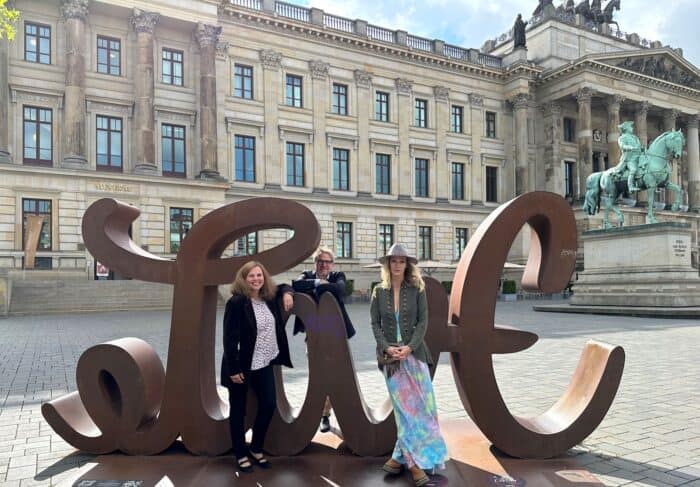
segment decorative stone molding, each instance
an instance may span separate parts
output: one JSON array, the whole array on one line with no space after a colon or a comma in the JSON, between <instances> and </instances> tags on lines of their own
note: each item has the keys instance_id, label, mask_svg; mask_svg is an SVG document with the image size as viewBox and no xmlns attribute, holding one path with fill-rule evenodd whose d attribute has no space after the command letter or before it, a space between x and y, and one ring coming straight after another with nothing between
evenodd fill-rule
<instances>
[{"instance_id":1,"label":"decorative stone molding","mask_svg":"<svg viewBox=\"0 0 700 487\"><path fill-rule=\"evenodd\" d=\"M51 106L53 108L62 109L64 97L62 93L58 94L41 93L25 91L15 88L11 88L11 102L15 104L19 102L26 102L42 104Z\"/></svg>"},{"instance_id":2,"label":"decorative stone molding","mask_svg":"<svg viewBox=\"0 0 700 487\"><path fill-rule=\"evenodd\" d=\"M74 18L85 21L87 19L89 12L88 0L61 0L60 9L61 14L65 19L69 19Z\"/></svg>"},{"instance_id":3,"label":"decorative stone molding","mask_svg":"<svg viewBox=\"0 0 700 487\"><path fill-rule=\"evenodd\" d=\"M358 87L371 88L372 76L369 72L358 69L357 68L354 72L354 78L356 83Z\"/></svg>"},{"instance_id":4,"label":"decorative stone molding","mask_svg":"<svg viewBox=\"0 0 700 487\"><path fill-rule=\"evenodd\" d=\"M675 124L678 117L680 115L680 111L676 109L672 109L664 112L664 121L666 125L666 126L673 125L675 128Z\"/></svg>"},{"instance_id":5,"label":"decorative stone molding","mask_svg":"<svg viewBox=\"0 0 700 487\"><path fill-rule=\"evenodd\" d=\"M420 152L420 151L429 153L432 155L431 159L436 161L437 157L438 148L433 146L429 146L417 144L410 144L409 149L410 158L414 158L416 156L416 152Z\"/></svg>"},{"instance_id":6,"label":"decorative stone molding","mask_svg":"<svg viewBox=\"0 0 700 487\"><path fill-rule=\"evenodd\" d=\"M619 110L622 103L625 99L624 96L620 95L611 95L613 96L609 96L606 100L606 104L607 106L609 111L614 110Z\"/></svg>"},{"instance_id":7,"label":"decorative stone molding","mask_svg":"<svg viewBox=\"0 0 700 487\"><path fill-rule=\"evenodd\" d=\"M519 93L513 97L510 101L516 109L527 108L532 100L532 95L525 93Z\"/></svg>"},{"instance_id":8,"label":"decorative stone molding","mask_svg":"<svg viewBox=\"0 0 700 487\"><path fill-rule=\"evenodd\" d=\"M474 94L469 94L469 96L470 104L474 107L483 107L484 103L484 97L480 95Z\"/></svg>"},{"instance_id":9,"label":"decorative stone molding","mask_svg":"<svg viewBox=\"0 0 700 487\"><path fill-rule=\"evenodd\" d=\"M458 159L462 158L465 159L467 164L471 165L473 157L472 151L460 150L462 149L447 148L446 151L447 160L450 161L454 159Z\"/></svg>"},{"instance_id":10,"label":"decorative stone molding","mask_svg":"<svg viewBox=\"0 0 700 487\"><path fill-rule=\"evenodd\" d=\"M263 65L263 67L267 69L278 70L281 68L282 60L282 54L274 50L270 49L260 50L260 59Z\"/></svg>"},{"instance_id":11,"label":"decorative stone molding","mask_svg":"<svg viewBox=\"0 0 700 487\"><path fill-rule=\"evenodd\" d=\"M580 105L586 103L590 103L592 98L594 94L594 90L588 87L582 87L576 92L575 97Z\"/></svg>"},{"instance_id":12,"label":"decorative stone molding","mask_svg":"<svg viewBox=\"0 0 700 487\"><path fill-rule=\"evenodd\" d=\"M94 112L104 113L106 112L120 114L125 116L131 118L133 114L133 103L125 104L118 104L100 101L88 100L86 102L86 111L91 113Z\"/></svg>"},{"instance_id":13,"label":"decorative stone molding","mask_svg":"<svg viewBox=\"0 0 700 487\"><path fill-rule=\"evenodd\" d=\"M205 24L199 22L194 32L194 37L196 41L201 48L213 45L216 46L219 40L222 29L222 27Z\"/></svg>"},{"instance_id":14,"label":"decorative stone molding","mask_svg":"<svg viewBox=\"0 0 700 487\"><path fill-rule=\"evenodd\" d=\"M400 143L397 141L388 140L384 139L371 138L369 139L370 147L370 153L377 153L377 146L393 147L395 155L399 156L400 152Z\"/></svg>"},{"instance_id":15,"label":"decorative stone molding","mask_svg":"<svg viewBox=\"0 0 700 487\"><path fill-rule=\"evenodd\" d=\"M297 127L288 126L282 125L278 125L279 136L280 140L285 141L288 139L298 141L304 143L312 144L314 140L314 130Z\"/></svg>"},{"instance_id":16,"label":"decorative stone molding","mask_svg":"<svg viewBox=\"0 0 700 487\"><path fill-rule=\"evenodd\" d=\"M319 60L310 60L309 63L309 68L313 79L325 80L328 76L330 65L329 63Z\"/></svg>"},{"instance_id":17,"label":"decorative stone molding","mask_svg":"<svg viewBox=\"0 0 700 487\"><path fill-rule=\"evenodd\" d=\"M153 34L156 24L160 18L160 14L155 12L146 12L139 9L134 9L130 22L132 26L137 33L146 33Z\"/></svg>"},{"instance_id":18,"label":"decorative stone molding","mask_svg":"<svg viewBox=\"0 0 700 487\"><path fill-rule=\"evenodd\" d=\"M395 84L399 95L406 95L410 96L412 93L413 81L407 79L401 78L395 78Z\"/></svg>"},{"instance_id":19,"label":"decorative stone molding","mask_svg":"<svg viewBox=\"0 0 700 487\"><path fill-rule=\"evenodd\" d=\"M450 89L446 87L442 86L435 86L433 89L436 100L439 101L447 102L449 98Z\"/></svg>"},{"instance_id":20,"label":"decorative stone molding","mask_svg":"<svg viewBox=\"0 0 700 487\"><path fill-rule=\"evenodd\" d=\"M155 106L155 120L162 121L183 123L189 126L194 127L196 124L197 112L191 112L187 113L179 112L174 112L165 107Z\"/></svg>"},{"instance_id":21,"label":"decorative stone molding","mask_svg":"<svg viewBox=\"0 0 700 487\"><path fill-rule=\"evenodd\" d=\"M638 114L647 116L650 106L650 105L648 101L642 101L637 104L635 112Z\"/></svg>"},{"instance_id":22,"label":"decorative stone molding","mask_svg":"<svg viewBox=\"0 0 700 487\"><path fill-rule=\"evenodd\" d=\"M216 45L216 55L217 59L224 60L228 58L229 52L228 52L231 44L229 42L225 41L219 41Z\"/></svg>"},{"instance_id":23,"label":"decorative stone molding","mask_svg":"<svg viewBox=\"0 0 700 487\"><path fill-rule=\"evenodd\" d=\"M229 133L235 133L236 127L245 126L252 127L258 130L260 137L264 137L265 127L264 121L259 121L226 116L225 118L226 126L226 131Z\"/></svg>"},{"instance_id":24,"label":"decorative stone molding","mask_svg":"<svg viewBox=\"0 0 700 487\"><path fill-rule=\"evenodd\" d=\"M560 103L554 102L549 102L542 105L541 108L545 116L551 115L552 116L557 117L561 116L562 112L562 107Z\"/></svg>"},{"instance_id":25,"label":"decorative stone molding","mask_svg":"<svg viewBox=\"0 0 700 487\"><path fill-rule=\"evenodd\" d=\"M351 142L354 150L358 150L359 140L358 136L343 134L326 132L326 143L328 147L332 147L337 144L337 141L347 141Z\"/></svg>"}]
</instances>

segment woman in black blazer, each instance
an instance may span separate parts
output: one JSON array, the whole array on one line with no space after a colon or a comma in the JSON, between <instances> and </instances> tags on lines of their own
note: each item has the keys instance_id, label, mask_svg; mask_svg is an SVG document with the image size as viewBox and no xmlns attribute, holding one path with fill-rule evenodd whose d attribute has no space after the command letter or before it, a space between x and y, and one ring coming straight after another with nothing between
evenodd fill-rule
<instances>
[{"instance_id":1,"label":"woman in black blazer","mask_svg":"<svg viewBox=\"0 0 700 487\"><path fill-rule=\"evenodd\" d=\"M240 268L231 287L232 296L227 303L224 318L224 352L221 369L221 384L229 390L230 415L229 422L234 452L240 471L247 472L253 469L249 454L254 462L264 469L271 465L262 452L265 436L276 407L275 383L272 365L283 365L292 367L282 314L293 307L292 288L286 284L276 287L265 267L257 261L250 261ZM252 388L258 399L258 409L253 428L253 434L250 450L246 447L244 425L248 387Z\"/></svg>"}]
</instances>

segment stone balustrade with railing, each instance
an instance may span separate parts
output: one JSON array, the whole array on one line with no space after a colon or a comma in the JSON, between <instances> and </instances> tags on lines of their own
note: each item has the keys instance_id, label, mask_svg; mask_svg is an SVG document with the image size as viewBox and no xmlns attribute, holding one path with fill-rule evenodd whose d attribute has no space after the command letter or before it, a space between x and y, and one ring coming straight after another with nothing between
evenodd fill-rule
<instances>
[{"instance_id":1,"label":"stone balustrade with railing","mask_svg":"<svg viewBox=\"0 0 700 487\"><path fill-rule=\"evenodd\" d=\"M277 0L227 0L230 5L259 11L263 11L279 17L289 18L296 21L316 24L328 29L366 37L373 40L404 46L412 50L425 52L453 59L481 65L489 68L502 69L502 57L480 53L474 49L468 49L447 44L441 40L435 40L413 35L401 30L393 30L370 24L363 20L357 19L350 19L326 13L319 9L302 7Z\"/></svg>"}]
</instances>

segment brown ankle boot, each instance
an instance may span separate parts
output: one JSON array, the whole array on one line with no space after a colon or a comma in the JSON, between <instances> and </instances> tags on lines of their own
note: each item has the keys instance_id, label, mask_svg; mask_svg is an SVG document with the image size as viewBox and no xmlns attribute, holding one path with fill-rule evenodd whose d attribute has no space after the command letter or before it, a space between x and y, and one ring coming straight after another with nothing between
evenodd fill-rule
<instances>
[{"instance_id":1,"label":"brown ankle boot","mask_svg":"<svg viewBox=\"0 0 700 487\"><path fill-rule=\"evenodd\" d=\"M382 469L386 472L390 474L395 475L400 474L403 470L404 466L393 459L389 459L383 466Z\"/></svg>"},{"instance_id":2,"label":"brown ankle boot","mask_svg":"<svg viewBox=\"0 0 700 487\"><path fill-rule=\"evenodd\" d=\"M410 470L414 483L416 487L420 487L426 485L430 480L426 473L418 467L414 465Z\"/></svg>"}]
</instances>

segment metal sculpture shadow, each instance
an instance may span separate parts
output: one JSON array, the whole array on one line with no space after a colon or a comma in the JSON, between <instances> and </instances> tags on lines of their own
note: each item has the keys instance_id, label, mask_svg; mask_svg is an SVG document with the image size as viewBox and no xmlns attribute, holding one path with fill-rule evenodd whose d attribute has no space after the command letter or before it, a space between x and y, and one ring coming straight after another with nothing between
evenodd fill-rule
<instances>
[{"instance_id":1,"label":"metal sculpture shadow","mask_svg":"<svg viewBox=\"0 0 700 487\"><path fill-rule=\"evenodd\" d=\"M299 203L275 198L256 198L223 206L200 219L190 230L175 261L158 258L135 245L128 235L128 227L139 215L137 208L109 199L99 200L89 207L83 220L83 238L93 257L129 277L175 285L167 372L150 344L135 338L125 338L93 346L81 355L77 367L77 391L42 405L43 416L57 433L76 448L93 453L120 451L131 454L156 454L168 448L180 436L185 447L194 454L217 455L231 449L227 423L228 407L216 391L214 357L217 285L229 282L248 257L220 258L228 245L249 232L274 228L294 229L293 238L255 256L274 274L290 269L310 255L320 242L321 230L313 214ZM426 339L436 364L441 352L450 352L453 372L465 410L494 445L514 457L541 458L556 456L586 438L602 421L617 391L625 362L622 348L593 341L586 345L569 388L549 411L535 418L518 418L509 412L500 393L493 369L492 354L522 351L536 342L536 334L494 325L496 286L508 251L519 230L527 223L532 229L531 249L523 280L525 287L552 293L564 288L575 266L576 232L572 210L562 198L548 192L527 193L499 207L482 223L465 250L457 270L449 303L443 287L434 279L426 278L430 322ZM309 384L304 402L297 415L287 400L280 370L276 370L278 407L266 439L265 450L278 455L295 455L312 443L326 396L331 398L346 446L360 456L375 456L391 451L397 434L389 400L376 409L369 408L362 397L338 303L328 294L317 304L306 295L296 295L293 311L307 323L309 359Z\"/></svg>"}]
</instances>

